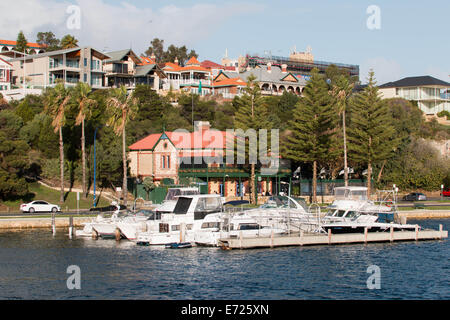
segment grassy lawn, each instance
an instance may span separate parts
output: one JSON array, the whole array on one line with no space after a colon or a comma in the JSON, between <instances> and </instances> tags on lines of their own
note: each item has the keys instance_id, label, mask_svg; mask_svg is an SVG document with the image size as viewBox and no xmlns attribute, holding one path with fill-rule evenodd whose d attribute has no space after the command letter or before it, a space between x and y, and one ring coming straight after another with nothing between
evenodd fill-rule
<instances>
[{"instance_id":1,"label":"grassy lawn","mask_svg":"<svg viewBox=\"0 0 450 320\"><path fill-rule=\"evenodd\" d=\"M7 211L7 207L11 211L19 211L20 205L22 203L26 203L35 200L43 200L60 206L62 211L66 211L66 206L69 210L72 209L77 209L77 196L76 192L71 192L67 195L64 203L62 204L59 203L60 195L60 191L51 189L37 183L30 183L29 186L29 195L25 199L21 199L14 201L8 201L0 203L0 211ZM90 209L93 205L93 195L89 195L86 201L80 193L79 209ZM97 206L106 206L110 205L110 201L106 199L100 197L99 201ZM97 199L99 197L97 194Z\"/></svg>"}]
</instances>

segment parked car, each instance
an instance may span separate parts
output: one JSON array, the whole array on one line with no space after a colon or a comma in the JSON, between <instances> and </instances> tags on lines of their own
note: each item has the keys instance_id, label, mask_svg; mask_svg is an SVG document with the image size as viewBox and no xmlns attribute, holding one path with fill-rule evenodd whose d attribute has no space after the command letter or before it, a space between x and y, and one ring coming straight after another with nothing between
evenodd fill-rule
<instances>
[{"instance_id":1,"label":"parked car","mask_svg":"<svg viewBox=\"0 0 450 320\"><path fill-rule=\"evenodd\" d=\"M23 212L27 212L31 213L38 212L52 212L56 213L61 211L60 207L57 205L49 203L45 201L40 200L36 200L26 204L21 204L20 209Z\"/></svg>"},{"instance_id":2,"label":"parked car","mask_svg":"<svg viewBox=\"0 0 450 320\"><path fill-rule=\"evenodd\" d=\"M422 193L411 193L403 197L403 200L408 201L426 201L427 199L426 195Z\"/></svg>"},{"instance_id":3,"label":"parked car","mask_svg":"<svg viewBox=\"0 0 450 320\"><path fill-rule=\"evenodd\" d=\"M442 196L449 197L450 197L450 189L446 191L444 191L442 192Z\"/></svg>"},{"instance_id":4,"label":"parked car","mask_svg":"<svg viewBox=\"0 0 450 320\"><path fill-rule=\"evenodd\" d=\"M117 206L115 205L108 205L110 206L102 207L94 207L90 208L90 211L93 212L113 212L117 210ZM120 209L118 210L122 211L127 209L127 207L123 205L120 205Z\"/></svg>"}]
</instances>

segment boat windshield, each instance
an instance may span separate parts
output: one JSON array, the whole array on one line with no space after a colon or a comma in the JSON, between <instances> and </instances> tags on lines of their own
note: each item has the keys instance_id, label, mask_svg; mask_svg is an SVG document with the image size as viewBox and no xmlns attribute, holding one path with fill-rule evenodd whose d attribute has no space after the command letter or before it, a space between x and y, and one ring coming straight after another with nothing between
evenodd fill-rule
<instances>
[{"instance_id":1,"label":"boat windshield","mask_svg":"<svg viewBox=\"0 0 450 320\"><path fill-rule=\"evenodd\" d=\"M356 218L360 215L355 211L348 211L348 212L345 217L345 218L349 218L351 219Z\"/></svg>"},{"instance_id":2,"label":"boat windshield","mask_svg":"<svg viewBox=\"0 0 450 320\"><path fill-rule=\"evenodd\" d=\"M335 199L340 200L367 200L367 192L366 188L350 189L352 188L337 187L339 188L335 188Z\"/></svg>"},{"instance_id":3,"label":"boat windshield","mask_svg":"<svg viewBox=\"0 0 450 320\"><path fill-rule=\"evenodd\" d=\"M345 213L345 211L343 210L338 210L338 211L335 216L338 217L343 217Z\"/></svg>"},{"instance_id":4,"label":"boat windshield","mask_svg":"<svg viewBox=\"0 0 450 320\"><path fill-rule=\"evenodd\" d=\"M199 198L195 209L195 212L206 212L210 213L217 212L221 212L222 210L222 206L221 199L218 197L207 197L203 198Z\"/></svg>"},{"instance_id":5,"label":"boat windshield","mask_svg":"<svg viewBox=\"0 0 450 320\"><path fill-rule=\"evenodd\" d=\"M165 201L176 200L177 195L178 196L191 195L195 195L199 194L199 191L195 189L191 189L185 190L177 188L172 188L174 189L169 189L167 194L165 198Z\"/></svg>"},{"instance_id":6,"label":"boat windshield","mask_svg":"<svg viewBox=\"0 0 450 320\"><path fill-rule=\"evenodd\" d=\"M239 226L239 230L256 230L260 229L260 226L256 223L247 223L243 224L240 224Z\"/></svg>"},{"instance_id":7,"label":"boat windshield","mask_svg":"<svg viewBox=\"0 0 450 320\"><path fill-rule=\"evenodd\" d=\"M267 200L266 204L265 204L260 207L271 208L289 208L287 207L293 208L297 208L297 206L292 200L285 196L272 196ZM306 209L306 204L303 198L291 198L297 201L300 205Z\"/></svg>"},{"instance_id":8,"label":"boat windshield","mask_svg":"<svg viewBox=\"0 0 450 320\"><path fill-rule=\"evenodd\" d=\"M330 209L327 213L326 216L330 217L334 215L334 213L338 210L334 209Z\"/></svg>"}]
</instances>

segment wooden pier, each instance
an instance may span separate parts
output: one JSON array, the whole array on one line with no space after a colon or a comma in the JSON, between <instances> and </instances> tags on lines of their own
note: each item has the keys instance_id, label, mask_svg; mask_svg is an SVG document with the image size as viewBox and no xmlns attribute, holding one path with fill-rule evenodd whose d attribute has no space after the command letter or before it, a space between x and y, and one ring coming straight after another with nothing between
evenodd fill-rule
<instances>
[{"instance_id":1,"label":"wooden pier","mask_svg":"<svg viewBox=\"0 0 450 320\"><path fill-rule=\"evenodd\" d=\"M288 246L334 245L339 244L367 243L376 242L411 241L432 240L440 240L448 237L448 231L442 229L442 225L440 225L438 230L420 230L417 226L416 231L400 231L380 232L370 232L366 229L364 233L333 234L330 232L327 234L308 234L304 233L292 235L284 236L256 237L250 238L243 237L220 239L219 244L221 248L226 250L233 249L268 248Z\"/></svg>"}]
</instances>

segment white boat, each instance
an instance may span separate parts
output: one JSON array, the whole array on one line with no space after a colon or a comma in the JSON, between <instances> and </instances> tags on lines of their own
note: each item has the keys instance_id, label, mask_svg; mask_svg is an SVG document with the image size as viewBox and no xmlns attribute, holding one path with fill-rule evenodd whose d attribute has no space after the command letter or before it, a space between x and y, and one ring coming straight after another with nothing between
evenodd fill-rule
<instances>
[{"instance_id":1,"label":"white boat","mask_svg":"<svg viewBox=\"0 0 450 320\"><path fill-rule=\"evenodd\" d=\"M174 210L177 200L178 196L196 195L200 194L199 189L194 187L179 187L175 188L169 188L165 198L162 204L155 206L153 209L159 212L164 213L170 213Z\"/></svg>"},{"instance_id":2,"label":"white boat","mask_svg":"<svg viewBox=\"0 0 450 320\"><path fill-rule=\"evenodd\" d=\"M264 227L259 224L257 220L247 215L246 212L242 212L231 215L227 213L212 214L205 217L200 230L196 230L194 237L196 245L207 246L218 246L220 239L227 238L236 238L269 237L272 235L280 235L288 233L286 229Z\"/></svg>"},{"instance_id":3,"label":"white boat","mask_svg":"<svg viewBox=\"0 0 450 320\"><path fill-rule=\"evenodd\" d=\"M328 207L328 213L322 218L321 228L327 233L329 229L333 233L357 233L364 232L365 228L370 232L381 232L388 231L392 228L395 231L408 230L414 230L417 226L409 224L404 224L396 223L396 218L397 214L396 210L395 199L391 200L387 202L382 200L375 202L367 198L367 187L339 187L335 189L335 199L332 204Z\"/></svg>"},{"instance_id":4,"label":"white boat","mask_svg":"<svg viewBox=\"0 0 450 320\"><path fill-rule=\"evenodd\" d=\"M199 195L179 196L175 207L172 213L165 213L161 215L161 219L158 223L158 230L152 230L145 232L138 232L136 241L138 244L155 245L164 245L172 243L195 243L195 238L194 236L196 231L201 229L201 226L205 217L211 214L223 212L222 201L220 195L213 195L205 194Z\"/></svg>"},{"instance_id":5,"label":"white boat","mask_svg":"<svg viewBox=\"0 0 450 320\"><path fill-rule=\"evenodd\" d=\"M159 227L159 223L161 219L161 213L153 211L143 209L130 216L128 216L121 220L114 225L122 237L131 241L135 241L139 232L157 231Z\"/></svg>"}]
</instances>

